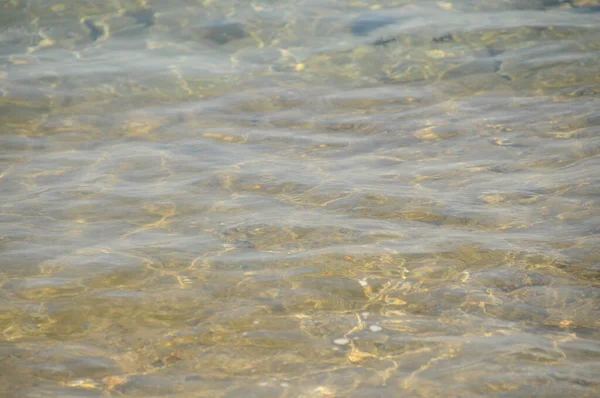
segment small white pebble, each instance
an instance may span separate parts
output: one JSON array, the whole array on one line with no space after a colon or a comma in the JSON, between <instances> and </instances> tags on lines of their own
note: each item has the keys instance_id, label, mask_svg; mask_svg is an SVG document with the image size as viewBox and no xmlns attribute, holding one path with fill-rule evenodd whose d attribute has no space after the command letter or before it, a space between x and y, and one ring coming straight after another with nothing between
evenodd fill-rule
<instances>
[{"instance_id":1,"label":"small white pebble","mask_svg":"<svg viewBox=\"0 0 600 398\"><path fill-rule=\"evenodd\" d=\"M358 281L361 286L364 287L368 286L368 283L366 279L362 279Z\"/></svg>"},{"instance_id":2,"label":"small white pebble","mask_svg":"<svg viewBox=\"0 0 600 398\"><path fill-rule=\"evenodd\" d=\"M377 325L370 325L369 328L372 332L379 332L383 330L383 328L381 326Z\"/></svg>"},{"instance_id":3,"label":"small white pebble","mask_svg":"<svg viewBox=\"0 0 600 398\"><path fill-rule=\"evenodd\" d=\"M243 331L242 336L247 336L248 334L248 332L244 332Z\"/></svg>"},{"instance_id":4,"label":"small white pebble","mask_svg":"<svg viewBox=\"0 0 600 398\"><path fill-rule=\"evenodd\" d=\"M333 347L332 350L337 351L341 350L340 349L339 347Z\"/></svg>"},{"instance_id":5,"label":"small white pebble","mask_svg":"<svg viewBox=\"0 0 600 398\"><path fill-rule=\"evenodd\" d=\"M354 336L352 340L358 340L361 338L357 336L355 336L355 338Z\"/></svg>"},{"instance_id":6,"label":"small white pebble","mask_svg":"<svg viewBox=\"0 0 600 398\"><path fill-rule=\"evenodd\" d=\"M256 325L260 324L260 321L258 320L256 320L252 322L254 323L252 324Z\"/></svg>"},{"instance_id":7,"label":"small white pebble","mask_svg":"<svg viewBox=\"0 0 600 398\"><path fill-rule=\"evenodd\" d=\"M286 382L283 382L279 385L284 388L288 388L290 385L290 384Z\"/></svg>"},{"instance_id":8,"label":"small white pebble","mask_svg":"<svg viewBox=\"0 0 600 398\"><path fill-rule=\"evenodd\" d=\"M370 313L368 312L362 312L361 314L364 319L367 319L370 315Z\"/></svg>"},{"instance_id":9,"label":"small white pebble","mask_svg":"<svg viewBox=\"0 0 600 398\"><path fill-rule=\"evenodd\" d=\"M265 381L261 382L258 384L258 385L262 387L268 386L269 383Z\"/></svg>"},{"instance_id":10,"label":"small white pebble","mask_svg":"<svg viewBox=\"0 0 600 398\"><path fill-rule=\"evenodd\" d=\"M349 343L351 341L347 338L338 338L333 341L335 345L345 345Z\"/></svg>"}]
</instances>

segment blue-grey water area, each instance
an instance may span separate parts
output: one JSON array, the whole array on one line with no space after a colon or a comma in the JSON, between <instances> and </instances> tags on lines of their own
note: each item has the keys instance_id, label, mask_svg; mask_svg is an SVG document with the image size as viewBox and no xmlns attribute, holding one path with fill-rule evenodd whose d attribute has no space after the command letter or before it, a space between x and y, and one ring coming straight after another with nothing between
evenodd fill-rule
<instances>
[{"instance_id":1,"label":"blue-grey water area","mask_svg":"<svg viewBox=\"0 0 600 398\"><path fill-rule=\"evenodd\" d=\"M596 397L600 395L600 4L598 0L467 0L445 1L391 0L218 0L0 0L0 397L74 397Z\"/></svg>"}]
</instances>

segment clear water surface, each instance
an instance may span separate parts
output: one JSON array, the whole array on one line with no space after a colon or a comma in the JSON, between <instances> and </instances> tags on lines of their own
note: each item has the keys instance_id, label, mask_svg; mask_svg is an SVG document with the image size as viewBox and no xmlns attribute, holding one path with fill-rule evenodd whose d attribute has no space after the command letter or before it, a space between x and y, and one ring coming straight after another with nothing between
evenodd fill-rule
<instances>
[{"instance_id":1,"label":"clear water surface","mask_svg":"<svg viewBox=\"0 0 600 398\"><path fill-rule=\"evenodd\" d=\"M524 397L598 397L600 389L600 2L592 0L322 1L231 0L1 0L0 5L0 396L15 397Z\"/></svg>"}]
</instances>

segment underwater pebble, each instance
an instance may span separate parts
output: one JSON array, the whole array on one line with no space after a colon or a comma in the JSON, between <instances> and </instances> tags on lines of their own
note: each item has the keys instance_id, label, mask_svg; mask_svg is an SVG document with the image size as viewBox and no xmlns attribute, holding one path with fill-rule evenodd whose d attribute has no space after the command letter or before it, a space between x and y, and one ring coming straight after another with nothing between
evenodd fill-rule
<instances>
[{"instance_id":1,"label":"underwater pebble","mask_svg":"<svg viewBox=\"0 0 600 398\"><path fill-rule=\"evenodd\" d=\"M370 325L369 328L372 332L379 332L383 330L383 328L381 326L377 325Z\"/></svg>"},{"instance_id":2,"label":"underwater pebble","mask_svg":"<svg viewBox=\"0 0 600 398\"><path fill-rule=\"evenodd\" d=\"M364 319L367 319L369 317L370 313L368 312L362 312L361 314Z\"/></svg>"},{"instance_id":3,"label":"underwater pebble","mask_svg":"<svg viewBox=\"0 0 600 398\"><path fill-rule=\"evenodd\" d=\"M508 139L501 139L495 138L491 140L491 142L493 145L502 146L519 146L516 144Z\"/></svg>"},{"instance_id":4,"label":"underwater pebble","mask_svg":"<svg viewBox=\"0 0 600 398\"><path fill-rule=\"evenodd\" d=\"M286 382L283 382L279 385L284 388L288 388L290 385L290 384Z\"/></svg>"},{"instance_id":5,"label":"underwater pebble","mask_svg":"<svg viewBox=\"0 0 600 398\"><path fill-rule=\"evenodd\" d=\"M366 279L362 279L358 281L361 286L364 287L368 286L368 283Z\"/></svg>"},{"instance_id":6,"label":"underwater pebble","mask_svg":"<svg viewBox=\"0 0 600 398\"><path fill-rule=\"evenodd\" d=\"M89 379L85 378L87 379L78 379L70 381L66 384L70 387L89 388L97 388L99 387L96 382L92 381L94 380Z\"/></svg>"},{"instance_id":7,"label":"underwater pebble","mask_svg":"<svg viewBox=\"0 0 600 398\"><path fill-rule=\"evenodd\" d=\"M351 341L347 338L340 338L333 340L334 344L341 345L345 345L349 343Z\"/></svg>"}]
</instances>

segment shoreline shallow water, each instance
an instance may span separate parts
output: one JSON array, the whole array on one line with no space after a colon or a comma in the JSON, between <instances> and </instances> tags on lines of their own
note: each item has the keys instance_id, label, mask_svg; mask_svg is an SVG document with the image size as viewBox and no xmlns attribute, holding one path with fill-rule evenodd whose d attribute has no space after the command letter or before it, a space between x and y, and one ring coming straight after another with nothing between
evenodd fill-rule
<instances>
[{"instance_id":1,"label":"shoreline shallow water","mask_svg":"<svg viewBox=\"0 0 600 398\"><path fill-rule=\"evenodd\" d=\"M600 349L599 221L600 85L600 15L597 1L358 1L244 2L232 1L56 1L0 0L0 395L10 397L62 396L278 397L451 396L597 396Z\"/></svg>"}]
</instances>

